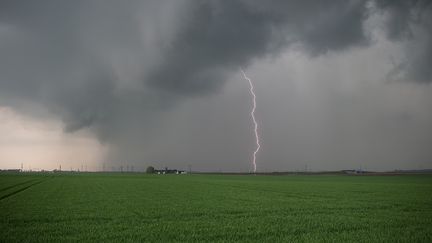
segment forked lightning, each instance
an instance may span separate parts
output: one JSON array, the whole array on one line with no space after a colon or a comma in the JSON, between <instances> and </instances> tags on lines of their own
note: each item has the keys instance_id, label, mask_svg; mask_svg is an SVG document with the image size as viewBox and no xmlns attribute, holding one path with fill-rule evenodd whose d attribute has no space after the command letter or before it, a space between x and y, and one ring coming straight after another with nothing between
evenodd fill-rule
<instances>
[{"instance_id":1,"label":"forked lightning","mask_svg":"<svg viewBox=\"0 0 432 243\"><path fill-rule=\"evenodd\" d=\"M258 131L258 124L255 117L256 103L256 96L254 91L254 87L252 82L250 78L247 77L245 72L241 69L244 79L246 79L249 83L250 88L250 92L252 96L253 106L252 104L251 117L254 124L254 130L256 142L256 148L254 152L253 153L253 157L252 161L253 167L253 172L255 173L257 168L256 161L256 155L260 149L261 146L260 143Z\"/></svg>"}]
</instances>

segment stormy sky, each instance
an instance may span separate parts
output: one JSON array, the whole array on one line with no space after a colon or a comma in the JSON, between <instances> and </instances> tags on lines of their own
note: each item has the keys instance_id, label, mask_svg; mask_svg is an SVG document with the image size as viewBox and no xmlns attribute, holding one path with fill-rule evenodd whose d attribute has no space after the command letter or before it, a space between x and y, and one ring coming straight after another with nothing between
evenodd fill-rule
<instances>
[{"instance_id":1,"label":"stormy sky","mask_svg":"<svg viewBox=\"0 0 432 243\"><path fill-rule=\"evenodd\" d=\"M428 1L355 0L313 1L260 1L256 0L210 1L183 0L151 1L64 1L52 0L32 1L2 0L0 4L0 133L0 168L19 167L21 163L34 168L78 168L85 163L92 170L131 166L142 170L148 165L186 169L190 164L194 170L211 171L251 171L250 160L255 144L250 116L251 100L247 82L241 77L240 68L244 69L256 86L257 104L256 114L262 146L257 158L259 171L314 170L365 169L374 170L432 168L432 4Z\"/></svg>"}]
</instances>

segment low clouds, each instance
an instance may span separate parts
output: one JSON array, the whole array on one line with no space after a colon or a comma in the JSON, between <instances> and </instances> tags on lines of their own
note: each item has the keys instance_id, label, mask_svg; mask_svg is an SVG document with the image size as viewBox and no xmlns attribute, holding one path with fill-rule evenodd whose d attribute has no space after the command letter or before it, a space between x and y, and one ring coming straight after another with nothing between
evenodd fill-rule
<instances>
[{"instance_id":1,"label":"low clouds","mask_svg":"<svg viewBox=\"0 0 432 243\"><path fill-rule=\"evenodd\" d=\"M171 92L175 94L197 94L211 92L220 89L229 71L237 70L242 66L246 66L254 59L270 55L277 55L283 48L295 43L301 43L310 54L317 55L333 50L342 50L354 45L367 43L362 24L366 16L366 7L364 2L358 1L334 1L330 3L310 3L302 1L276 1L264 4L259 1L207 1L205 2L189 2L189 16L182 16L183 23L178 26L178 31L168 47L162 50L163 61L144 79L159 90Z\"/></svg>"},{"instance_id":2,"label":"low clouds","mask_svg":"<svg viewBox=\"0 0 432 243\"><path fill-rule=\"evenodd\" d=\"M403 60L398 61L389 77L409 82L428 83L432 82L431 63L431 5L424 1L293 1L182 1L40 1L36 2L4 1L0 4L0 105L9 106L19 111L31 114L30 104L43 107L55 118L64 121L66 132L74 132L89 127L99 140L113 145L118 158L130 156L130 160L140 160L142 147L151 146L152 140L157 136L168 111L187 100L217 93L224 89L227 79L240 68L267 57L277 57L283 52L291 49L300 50L312 58L332 53L342 53L354 47L365 48L372 44L364 23L374 14L384 17L383 29L389 41L402 43L407 49Z\"/></svg>"},{"instance_id":3,"label":"low clouds","mask_svg":"<svg viewBox=\"0 0 432 243\"><path fill-rule=\"evenodd\" d=\"M210 93L220 90L230 72L248 64L256 58L276 54L291 43L302 43L304 48L314 54L324 53L330 50L341 50L366 41L361 25L365 15L365 3L360 1L335 1L330 4L276 1L272 4L246 1L208 1L204 2L184 1L175 4L177 8L169 7L169 2L131 2L127 3L87 1L66 2L52 1L33 3L7 1L2 3L0 23L3 27L1 50L1 87L4 94L43 104L64 120L67 132L105 122L109 124L125 107L141 107L133 111L138 113L170 106L183 97ZM169 15L173 17L163 18L159 15Z\"/></svg>"},{"instance_id":4,"label":"low clouds","mask_svg":"<svg viewBox=\"0 0 432 243\"><path fill-rule=\"evenodd\" d=\"M405 60L397 64L390 77L405 81L412 81L420 83L432 83L432 72L430 67L432 63L432 2L420 0L418 1L390 1L382 0L375 3L377 7L385 16L385 31L389 39L394 41L407 42L405 48Z\"/></svg>"}]
</instances>

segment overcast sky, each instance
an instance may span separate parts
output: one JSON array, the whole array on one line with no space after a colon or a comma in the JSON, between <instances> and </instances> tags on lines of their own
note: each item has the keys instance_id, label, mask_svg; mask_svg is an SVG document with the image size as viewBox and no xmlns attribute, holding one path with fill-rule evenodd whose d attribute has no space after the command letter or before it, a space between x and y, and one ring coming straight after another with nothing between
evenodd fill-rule
<instances>
[{"instance_id":1,"label":"overcast sky","mask_svg":"<svg viewBox=\"0 0 432 243\"><path fill-rule=\"evenodd\" d=\"M250 114L252 102L247 81L241 77L240 68L244 69L255 85L257 100L256 117L258 121L262 147L257 157L257 171L316 170L365 169L374 170L432 168L432 4L428 1L391 0L277 1L244 0L222 1L215 0L129 1L90 0L76 1L26 1L0 1L0 167L32 169L77 168L88 166L88 170L110 169L128 166L140 171L149 165L185 169L191 164L193 170L212 171L250 171L255 142Z\"/></svg>"}]
</instances>

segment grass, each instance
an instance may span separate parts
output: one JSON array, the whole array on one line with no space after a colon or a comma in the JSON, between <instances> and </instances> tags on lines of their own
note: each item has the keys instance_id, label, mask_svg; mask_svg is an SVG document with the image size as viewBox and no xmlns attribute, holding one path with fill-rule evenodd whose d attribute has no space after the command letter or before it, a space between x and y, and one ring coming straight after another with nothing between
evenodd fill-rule
<instances>
[{"instance_id":1,"label":"grass","mask_svg":"<svg viewBox=\"0 0 432 243\"><path fill-rule=\"evenodd\" d=\"M178 241L191 241L297 242L432 242L432 176L249 176L227 175L166 175L82 173L78 174L0 174L0 241L9 242L20 241L54 242L75 241L112 241L116 242L159 241L165 242Z\"/></svg>"}]
</instances>

